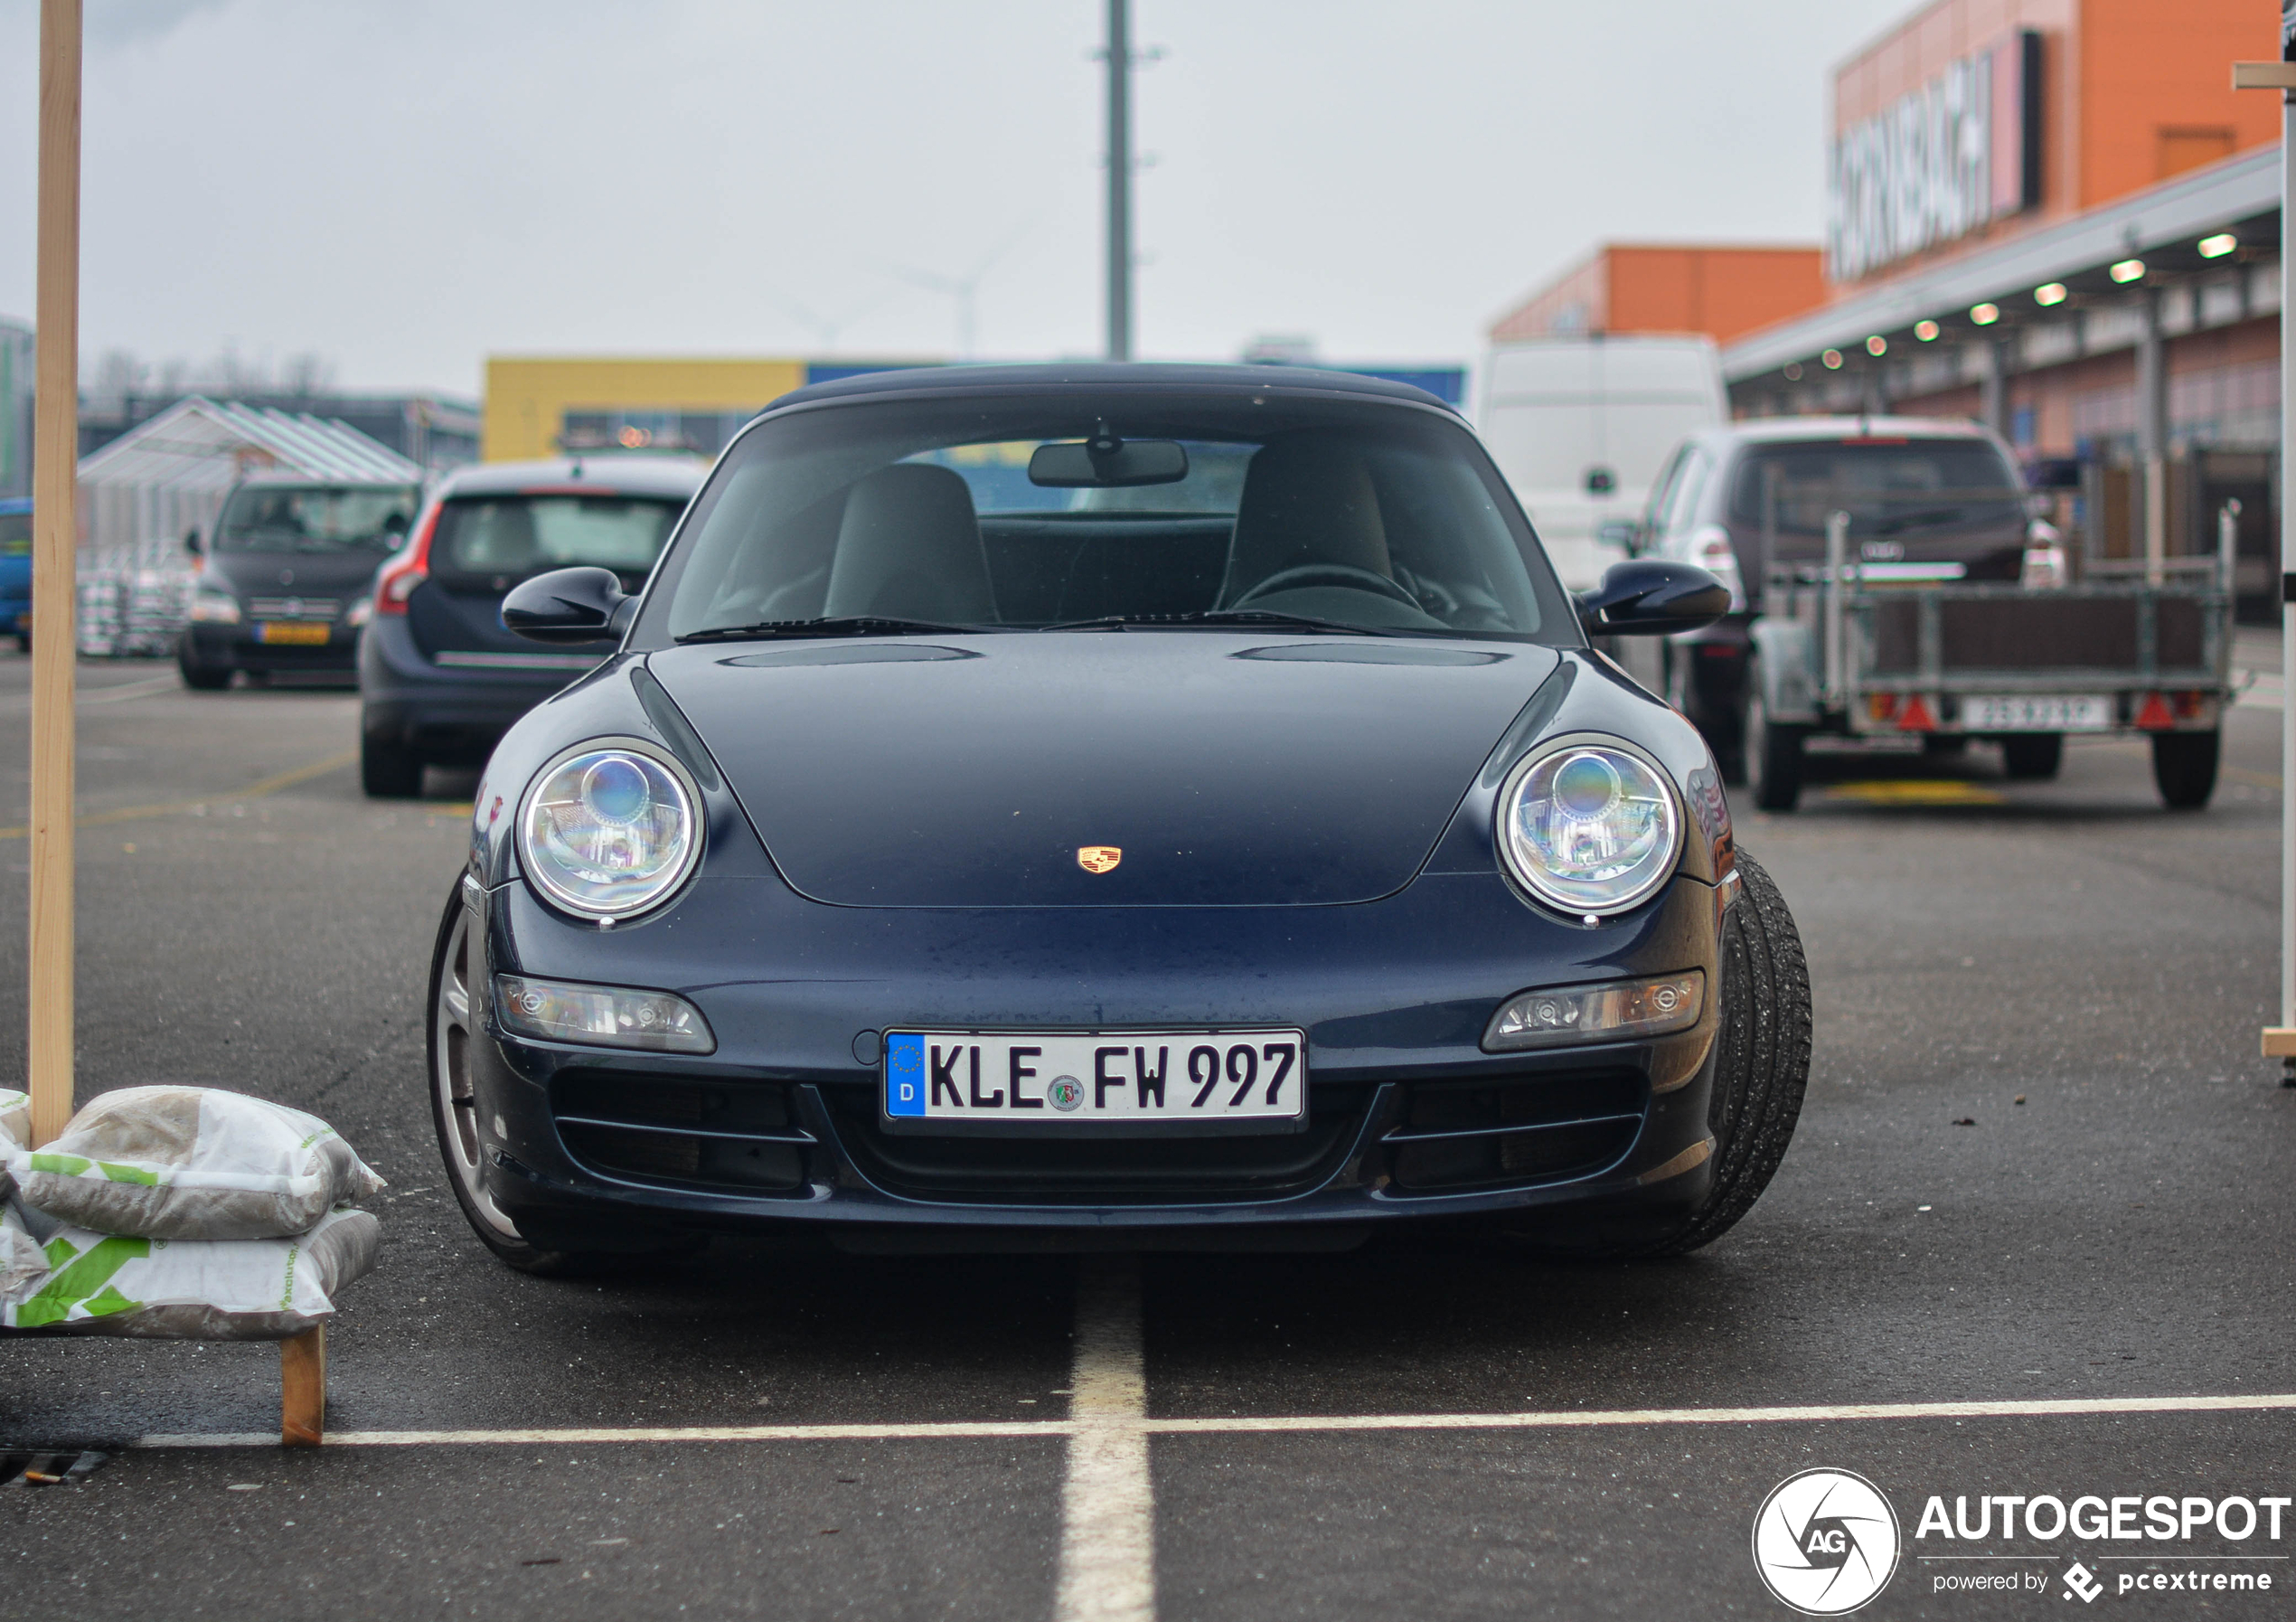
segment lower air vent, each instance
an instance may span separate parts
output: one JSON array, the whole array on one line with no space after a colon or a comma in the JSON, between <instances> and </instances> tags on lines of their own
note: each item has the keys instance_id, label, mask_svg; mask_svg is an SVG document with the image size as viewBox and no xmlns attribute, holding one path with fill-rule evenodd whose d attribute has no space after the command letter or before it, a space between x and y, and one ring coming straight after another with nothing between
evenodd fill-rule
<instances>
[{"instance_id":1,"label":"lower air vent","mask_svg":"<svg viewBox=\"0 0 2296 1622\"><path fill-rule=\"evenodd\" d=\"M1646 1080L1634 1070L1557 1074L1529 1073L1414 1084L1405 1126L1387 1134L1392 1181L1399 1193L1450 1191L1496 1186L1527 1186L1590 1174L1615 1162L1629 1150L1641 1128L1648 1097Z\"/></svg>"},{"instance_id":2,"label":"lower air vent","mask_svg":"<svg viewBox=\"0 0 2296 1622\"><path fill-rule=\"evenodd\" d=\"M702 1187L752 1194L795 1193L805 1188L809 1134L791 1125L787 1088L779 1083L692 1081L598 1070L579 1070L560 1076L553 1088L553 1104L562 1140L572 1157L597 1172L625 1180Z\"/></svg>"}]
</instances>

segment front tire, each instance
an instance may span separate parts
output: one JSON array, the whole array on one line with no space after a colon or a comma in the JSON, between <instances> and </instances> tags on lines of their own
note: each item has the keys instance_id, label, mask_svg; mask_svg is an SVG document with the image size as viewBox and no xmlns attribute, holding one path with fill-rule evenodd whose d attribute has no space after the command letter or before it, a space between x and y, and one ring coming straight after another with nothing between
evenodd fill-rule
<instances>
[{"instance_id":1,"label":"front tire","mask_svg":"<svg viewBox=\"0 0 2296 1622\"><path fill-rule=\"evenodd\" d=\"M526 1242L484 1187L484 1147L470 1063L470 1047L487 1038L475 1016L471 988L483 972L484 954L458 879L439 925L428 981L427 1059L432 1114L448 1183L475 1234L498 1259L517 1271L552 1277L588 1270L597 1260L587 1253L543 1250Z\"/></svg>"},{"instance_id":2,"label":"front tire","mask_svg":"<svg viewBox=\"0 0 2296 1622\"><path fill-rule=\"evenodd\" d=\"M423 787L424 759L414 751L369 735L362 735L361 748L361 775L363 792L371 798L419 798Z\"/></svg>"},{"instance_id":3,"label":"front tire","mask_svg":"<svg viewBox=\"0 0 2296 1622\"><path fill-rule=\"evenodd\" d=\"M2212 796L2218 770L2220 750L2219 731L2158 732L2151 739L2153 773L2159 792L2169 809L2197 810L2206 806Z\"/></svg>"},{"instance_id":4,"label":"front tire","mask_svg":"<svg viewBox=\"0 0 2296 1622\"><path fill-rule=\"evenodd\" d=\"M185 646L179 646L178 656L179 672L185 686L197 691L220 691L228 687L233 672L230 665L212 666L195 662ZM22 639L25 651L29 652L29 637Z\"/></svg>"},{"instance_id":5,"label":"front tire","mask_svg":"<svg viewBox=\"0 0 2296 1622\"><path fill-rule=\"evenodd\" d=\"M1791 1142L1806 1091L1811 1045L1811 1007L1806 964L1796 928L1781 892L1766 871L1741 852L1736 860L1744 891L1726 919L1720 948L1721 1024L1717 1035L1708 1114L1712 1175L1706 1195L1691 1210L1652 1221L1628 1215L1595 1222L1572 1240L1530 1235L1529 1247L1545 1254L1588 1259L1648 1259L1680 1255L1714 1241L1746 1215L1772 1181Z\"/></svg>"}]
</instances>

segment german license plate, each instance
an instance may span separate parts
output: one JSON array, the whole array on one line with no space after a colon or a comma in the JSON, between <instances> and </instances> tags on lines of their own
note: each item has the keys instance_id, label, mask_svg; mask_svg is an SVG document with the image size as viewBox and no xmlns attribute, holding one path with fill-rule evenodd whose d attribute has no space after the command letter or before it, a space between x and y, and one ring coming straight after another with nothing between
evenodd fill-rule
<instances>
[{"instance_id":1,"label":"german license plate","mask_svg":"<svg viewBox=\"0 0 2296 1622\"><path fill-rule=\"evenodd\" d=\"M1963 730L1972 732L2069 732L2110 731L2113 724L2113 701L2107 695L1992 695L1966 697L1961 702Z\"/></svg>"},{"instance_id":2,"label":"german license plate","mask_svg":"<svg viewBox=\"0 0 2296 1622\"><path fill-rule=\"evenodd\" d=\"M329 641L331 628L327 624L269 621L259 623L256 627L258 640L263 644L307 646L325 645Z\"/></svg>"},{"instance_id":3,"label":"german license plate","mask_svg":"<svg viewBox=\"0 0 2296 1622\"><path fill-rule=\"evenodd\" d=\"M884 1109L889 1125L919 1130L1083 1136L1284 1131L1306 1123L1305 1040L1299 1029L1064 1033L927 1031L886 1033L883 1066Z\"/></svg>"}]
</instances>

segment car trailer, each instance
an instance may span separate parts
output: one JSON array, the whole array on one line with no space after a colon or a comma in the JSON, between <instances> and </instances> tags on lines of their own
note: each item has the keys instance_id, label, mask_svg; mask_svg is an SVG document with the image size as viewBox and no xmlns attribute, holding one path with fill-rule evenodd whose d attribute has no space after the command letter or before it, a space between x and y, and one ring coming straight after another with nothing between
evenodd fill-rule
<instances>
[{"instance_id":1,"label":"car trailer","mask_svg":"<svg viewBox=\"0 0 2296 1622\"><path fill-rule=\"evenodd\" d=\"M2047 586L1962 581L1962 566L1873 560L1879 546L1859 546L1846 505L1828 515L1823 565L1774 565L1766 578L1764 613L1750 628L1754 652L1745 737L1746 774L1756 805L1767 811L1792 811L1802 787L1805 743L1814 736L1989 740L2001 743L2009 777L2037 780L2056 775L2066 734L2149 736L2156 786L2170 809L2197 809L2208 803L2217 774L2221 721L2230 691L2236 505L2220 514L2216 552L2200 556L2090 561L2079 583ZM1934 499L1941 492L1884 498L1884 502ZM1877 495L1858 491L1856 504L1870 512Z\"/></svg>"}]
</instances>

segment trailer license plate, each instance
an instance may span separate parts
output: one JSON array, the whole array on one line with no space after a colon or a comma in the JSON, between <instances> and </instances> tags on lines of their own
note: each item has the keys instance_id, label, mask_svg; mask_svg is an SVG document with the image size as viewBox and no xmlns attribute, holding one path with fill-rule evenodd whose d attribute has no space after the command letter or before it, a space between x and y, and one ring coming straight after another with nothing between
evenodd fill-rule
<instances>
[{"instance_id":1,"label":"trailer license plate","mask_svg":"<svg viewBox=\"0 0 2296 1622\"><path fill-rule=\"evenodd\" d=\"M889 1032L885 1037L884 1107L887 1118L957 1129L1091 1134L1149 1131L1283 1131L1305 1119L1304 1035L1298 1030L1079 1033Z\"/></svg>"},{"instance_id":2,"label":"trailer license plate","mask_svg":"<svg viewBox=\"0 0 2296 1622\"><path fill-rule=\"evenodd\" d=\"M2113 703L2109 695L1990 695L1964 697L1962 705L1962 726L1968 732L2070 732L2110 731L2113 724Z\"/></svg>"}]
</instances>

